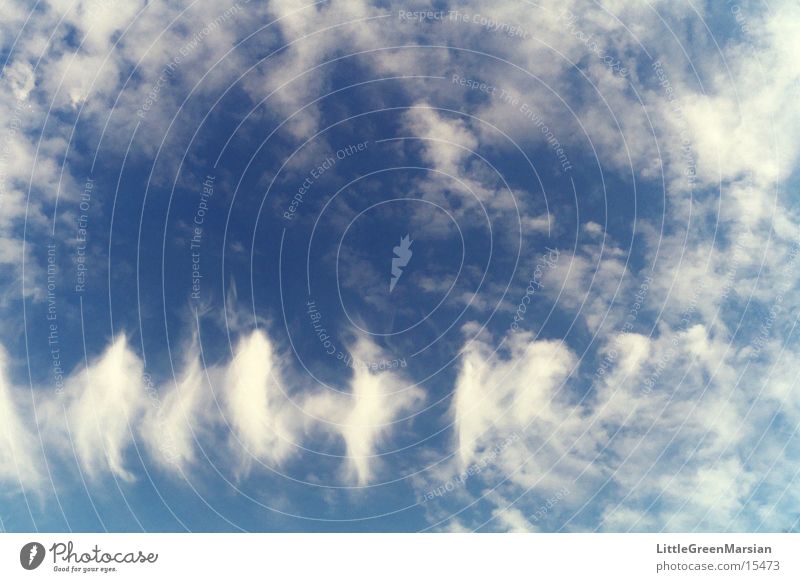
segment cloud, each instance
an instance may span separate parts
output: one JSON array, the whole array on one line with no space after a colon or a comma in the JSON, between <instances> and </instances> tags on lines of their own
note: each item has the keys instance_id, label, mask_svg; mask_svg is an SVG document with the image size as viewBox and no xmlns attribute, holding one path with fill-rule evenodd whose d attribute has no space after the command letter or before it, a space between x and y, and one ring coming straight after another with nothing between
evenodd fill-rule
<instances>
[{"instance_id":1,"label":"cloud","mask_svg":"<svg viewBox=\"0 0 800 582\"><path fill-rule=\"evenodd\" d=\"M463 119L446 119L427 103L419 103L406 114L408 130L415 136L421 138L425 157L440 171L456 176L461 175L463 163L470 157L470 150L475 151L478 145L478 140Z\"/></svg>"},{"instance_id":2,"label":"cloud","mask_svg":"<svg viewBox=\"0 0 800 582\"><path fill-rule=\"evenodd\" d=\"M4 349L0 348L0 482L9 483L14 489L18 486L27 489L39 487L43 478L40 461L41 448L30 428L33 423L23 415L19 401L22 391L14 389L10 383L7 374L8 358Z\"/></svg>"},{"instance_id":3,"label":"cloud","mask_svg":"<svg viewBox=\"0 0 800 582\"><path fill-rule=\"evenodd\" d=\"M376 371L360 366L355 369L350 383L351 389L350 398L351 404L339 428L347 446L349 474L360 486L370 482L376 473L375 465L379 463L377 456L378 449L391 432L400 415L415 411L425 398L421 389L411 384L398 373L390 371ZM351 350L354 360L364 362L378 362L385 360L385 356L372 341L360 337Z\"/></svg>"},{"instance_id":4,"label":"cloud","mask_svg":"<svg viewBox=\"0 0 800 582\"><path fill-rule=\"evenodd\" d=\"M226 368L223 395L229 422L238 442L231 444L235 450L238 443L243 449L240 453L241 462L247 467L253 457L272 463L282 463L293 453L296 447L297 418L292 406L288 401L281 371L272 341L262 332L256 331L239 341L232 360Z\"/></svg>"},{"instance_id":5,"label":"cloud","mask_svg":"<svg viewBox=\"0 0 800 582\"><path fill-rule=\"evenodd\" d=\"M346 448L347 456L344 477L347 482L362 486L372 482L380 471L382 454L381 450L389 441L389 437L404 425L410 424L411 419L401 417L416 412L425 400L425 393L397 370L380 369L380 363L388 361L388 356L374 341L359 335L350 348L349 352L355 365L348 383L349 393L345 394L321 393L311 396L305 401L304 411L325 421L325 430L342 438Z\"/></svg>"},{"instance_id":6,"label":"cloud","mask_svg":"<svg viewBox=\"0 0 800 582\"><path fill-rule=\"evenodd\" d=\"M151 458L167 470L179 470L186 475L195 466L197 440L206 437L219 423L215 420L211 393L208 387L208 381L198 356L199 346L195 341L189 347L182 371L171 388L166 384L159 389L153 385L151 377L145 376L145 386L149 400L147 410L141 422L140 432L150 452Z\"/></svg>"},{"instance_id":7,"label":"cloud","mask_svg":"<svg viewBox=\"0 0 800 582\"><path fill-rule=\"evenodd\" d=\"M464 499L465 491L433 501L445 505L482 502L492 506L490 528L515 531L527 527L563 528L579 531L596 528L608 530L746 530L756 526L771 503L792 503L789 499L756 500L755 491L763 479L779 479L794 462L791 454L766 440L762 446L752 444L770 434L776 418L784 418L791 427L797 422L796 410L782 412L759 393L736 388L743 365L739 355L699 323L683 329L665 330L656 338L628 332L609 340L598 355L611 364L586 387L573 368L579 361L563 344L521 334L511 337L508 353L494 352L490 343L474 342L464 353L456 387L453 410L459 466L441 470L456 474L475 464L482 468L469 479L489 486L475 500ZM563 489L570 492L547 509L541 521L533 518L544 501ZM769 470L755 460L758 454L768 456ZM434 511L441 528L446 526L447 518Z\"/></svg>"},{"instance_id":8,"label":"cloud","mask_svg":"<svg viewBox=\"0 0 800 582\"><path fill-rule=\"evenodd\" d=\"M322 63L342 55L367 50L380 45L381 39L391 34L391 29L381 25L379 18L385 12L363 0L346 1L336 0L327 4L300 8L296 3L285 0L276 0L268 4L269 20L275 19L286 49L267 61L268 72L246 78L243 84L254 101L260 102L269 94L268 109L283 119L295 113L285 127L293 137L306 139L318 131L321 119L318 105L312 105L299 112L300 108L328 91L329 76L336 65L316 68ZM386 66L390 63L389 59L381 62Z\"/></svg>"},{"instance_id":9,"label":"cloud","mask_svg":"<svg viewBox=\"0 0 800 582\"><path fill-rule=\"evenodd\" d=\"M125 337L121 336L105 350L103 354L86 369L77 371L66 380L64 391L41 405L48 424L46 431L53 444L65 451L73 449L83 471L94 479L108 472L127 481L134 481L134 473L126 467L126 452L135 438L134 429L147 404L147 399L143 384L143 366L141 360L131 350Z\"/></svg>"},{"instance_id":10,"label":"cloud","mask_svg":"<svg viewBox=\"0 0 800 582\"><path fill-rule=\"evenodd\" d=\"M65 378L63 391L51 394L36 388L36 411L50 461L57 461L64 478L70 471L69 460L73 455L81 471L94 481L110 475L130 483L141 473L132 466L132 447L141 440L150 456L144 457L168 473L177 472L185 476L202 467L197 463L196 448L203 441L210 450L231 457L229 467L239 479L251 474L258 461L276 468L302 452L304 439L316 432L339 436L346 446L345 480L361 486L373 481L379 470L381 449L401 424L401 415L414 412L424 399L424 393L396 371L359 367L353 370L349 394L333 394L298 385L288 388L286 378L291 372L266 332L257 330L241 335L230 361L202 369L196 343L191 343L175 381L156 384L123 335L85 368L76 370ZM4 420L0 456L4 461L0 481L35 488L43 485L37 454L40 448L29 428L32 422L19 404L23 389L11 385L3 373L0 377L0 414ZM352 354L356 361L377 362L385 356L375 343L363 338L354 343ZM5 359L0 360L0 371L5 370Z\"/></svg>"},{"instance_id":11,"label":"cloud","mask_svg":"<svg viewBox=\"0 0 800 582\"><path fill-rule=\"evenodd\" d=\"M508 337L509 358L505 360L498 354L492 352L490 346L480 341L474 341L464 350L454 396L453 415L460 461L463 466L468 465L480 450L499 437L506 437L515 431L526 429L535 419L538 424L548 425L559 420L559 406L553 399L575 363L575 357L563 343L549 340L532 341L529 334L519 333Z\"/></svg>"}]
</instances>

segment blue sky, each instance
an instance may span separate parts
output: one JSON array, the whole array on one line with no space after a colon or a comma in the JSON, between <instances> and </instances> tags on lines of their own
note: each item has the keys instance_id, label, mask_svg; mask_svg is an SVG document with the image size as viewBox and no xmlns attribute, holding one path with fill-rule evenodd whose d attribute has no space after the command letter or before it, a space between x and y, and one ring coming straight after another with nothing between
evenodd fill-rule
<instances>
[{"instance_id":1,"label":"blue sky","mask_svg":"<svg viewBox=\"0 0 800 582\"><path fill-rule=\"evenodd\" d=\"M6 531L796 531L798 526L797 288L800 242L795 163L798 152L798 8L791 3L558 2L440 3L432 6L350 0L300 6L290 2L66 2L4 3L0 27L2 133L0 147L0 517Z\"/></svg>"}]
</instances>

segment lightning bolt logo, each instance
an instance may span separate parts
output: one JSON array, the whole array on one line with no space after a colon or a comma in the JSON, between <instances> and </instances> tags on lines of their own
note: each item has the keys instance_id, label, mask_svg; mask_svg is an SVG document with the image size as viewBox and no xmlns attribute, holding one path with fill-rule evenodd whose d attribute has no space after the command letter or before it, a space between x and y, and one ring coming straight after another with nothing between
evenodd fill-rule
<instances>
[{"instance_id":1,"label":"lightning bolt logo","mask_svg":"<svg viewBox=\"0 0 800 582\"><path fill-rule=\"evenodd\" d=\"M391 263L391 278L389 288L391 294L403 272L403 268L407 266L412 256L413 252L410 248L413 242L407 233L400 241L400 245L393 247L394 256Z\"/></svg>"},{"instance_id":2,"label":"lightning bolt logo","mask_svg":"<svg viewBox=\"0 0 800 582\"><path fill-rule=\"evenodd\" d=\"M20 551L20 565L26 570L33 570L39 567L42 563L46 555L46 551L43 545L37 542L30 542L25 544Z\"/></svg>"}]
</instances>

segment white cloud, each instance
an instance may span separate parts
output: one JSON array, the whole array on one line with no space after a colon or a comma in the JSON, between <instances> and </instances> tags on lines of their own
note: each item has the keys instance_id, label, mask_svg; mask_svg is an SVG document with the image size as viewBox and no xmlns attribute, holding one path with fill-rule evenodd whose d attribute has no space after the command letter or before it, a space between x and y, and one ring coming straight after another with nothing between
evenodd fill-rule
<instances>
[{"instance_id":1,"label":"white cloud","mask_svg":"<svg viewBox=\"0 0 800 582\"><path fill-rule=\"evenodd\" d=\"M12 487L35 488L41 484L42 474L40 460L40 447L31 429L32 421L24 416L18 403L22 392L14 390L7 376L8 359L4 349L0 348L0 482L9 483Z\"/></svg>"},{"instance_id":2,"label":"white cloud","mask_svg":"<svg viewBox=\"0 0 800 582\"><path fill-rule=\"evenodd\" d=\"M186 352L190 355L186 358L183 369L171 389L167 386L162 387L160 391L153 385L146 386L149 400L147 411L141 422L140 432L148 447L153 460L168 469L180 469L184 474L196 463L196 440L207 436L216 424L213 412L210 392L207 379L197 354L199 346L194 342Z\"/></svg>"},{"instance_id":3,"label":"white cloud","mask_svg":"<svg viewBox=\"0 0 800 582\"><path fill-rule=\"evenodd\" d=\"M133 444L141 439L149 455L143 459L168 472L179 471L185 475L200 467L195 451L201 442L215 452L231 458L230 469L240 478L250 475L258 461L276 467L301 453L304 440L315 431L340 436L347 449L344 478L358 486L372 482L379 471L381 448L402 425L401 415L413 413L424 399L424 393L396 371L361 368L353 370L349 394L332 394L296 384L289 393L285 378L290 371L271 339L261 330L243 334L229 362L202 369L196 344L192 344L174 382L156 385L123 335L85 369L79 368L65 378L63 393L48 393L37 387L36 406L49 459L68 472L72 454L83 472L94 481L110 474L132 483L141 472L131 466ZM0 415L4 419L0 453L3 465L0 481L10 484L20 480L28 488L42 485L35 438L31 430L30 411L18 406L23 390L10 384L4 373L0 373ZM384 356L379 348L364 337L353 345L353 359L375 363ZM0 359L0 372L5 371L5 359Z\"/></svg>"},{"instance_id":4,"label":"white cloud","mask_svg":"<svg viewBox=\"0 0 800 582\"><path fill-rule=\"evenodd\" d=\"M83 470L92 478L97 478L108 471L127 481L134 481L134 474L126 465L126 451L134 440L134 428L146 405L146 396L143 384L143 366L140 359L130 348L126 338L122 336L109 346L103 354L86 369L77 371L66 380L64 391L50 400L44 401L41 406L47 419L47 434L53 444L66 452L73 448Z\"/></svg>"},{"instance_id":5,"label":"white cloud","mask_svg":"<svg viewBox=\"0 0 800 582\"><path fill-rule=\"evenodd\" d=\"M387 361L387 356L372 340L359 336L349 350L354 362L375 363L375 368L359 365L354 367L349 383L350 391L347 395L325 393L310 397L306 402L304 408L308 413L323 419L329 424L327 430L339 435L344 441L347 452L346 479L359 485L365 485L374 480L381 467L381 448L387 443L390 436L411 420L401 421L401 415L411 415L418 410L425 398L424 392L396 370L378 368L379 363Z\"/></svg>"},{"instance_id":6,"label":"white cloud","mask_svg":"<svg viewBox=\"0 0 800 582\"><path fill-rule=\"evenodd\" d=\"M575 361L574 356L562 342L544 340L532 341L530 334L509 335L508 347L511 356L506 360L499 354L493 354L487 344L476 340L464 350L454 396L453 412L459 453L462 465L468 465L480 450L497 439L507 437L515 431L524 430L534 421L547 425L559 421L559 404L552 399L559 392Z\"/></svg>"},{"instance_id":7,"label":"white cloud","mask_svg":"<svg viewBox=\"0 0 800 582\"><path fill-rule=\"evenodd\" d=\"M424 399L424 394L421 389L412 385L398 373L384 370L375 372L364 367L356 367L351 382L351 407L345 417L340 429L347 446L350 471L357 483L362 485L368 483L376 472L374 466L379 463L375 458L379 447L390 433L398 417L402 414L414 411ZM377 362L385 359L385 355L369 340L360 337L351 351L356 361Z\"/></svg>"},{"instance_id":8,"label":"white cloud","mask_svg":"<svg viewBox=\"0 0 800 582\"><path fill-rule=\"evenodd\" d=\"M471 478L494 487L481 493L481 500L493 507L489 528L507 530L559 526L571 516L570 531L598 527L611 531L628 530L746 529L755 527L764 515L776 516L762 500L752 499L755 485L763 479L791 479L792 455L781 449L781 438L769 431L779 417L794 426L797 410L781 412L755 388L745 391L738 376L744 364L736 350L727 349L727 339L710 333L703 325L695 324L685 329L665 329L656 337L627 333L610 339L597 356L609 362L589 387L580 388L579 374L568 375L577 358L559 342L533 341L531 336L512 336L508 354L494 353L490 343L476 342L465 350L457 383L453 410L460 467L441 470L456 473L481 459L479 455L511 434L519 436L504 447L495 447L489 464ZM570 492L549 508L541 522L532 519L542 500L565 488ZM472 502L463 489L441 504ZM590 374L598 366L589 358L580 366ZM433 512L441 528L448 525L440 512ZM766 436L758 454L751 445ZM764 376L759 365L747 378ZM778 389L774 398L785 403L785 393ZM784 508L792 499L771 500ZM589 501L588 513L573 514ZM756 461L754 454L767 456L764 463ZM775 386L770 378L764 385Z\"/></svg>"},{"instance_id":9,"label":"white cloud","mask_svg":"<svg viewBox=\"0 0 800 582\"><path fill-rule=\"evenodd\" d=\"M257 331L240 340L233 357L225 372L225 381L222 397L225 401L230 425L243 450L239 453L243 466L248 467L253 457L272 463L284 462L297 449L296 434L298 423L294 409L288 401L275 348L270 339L263 332ZM232 441L231 446L236 449L238 443Z\"/></svg>"}]
</instances>

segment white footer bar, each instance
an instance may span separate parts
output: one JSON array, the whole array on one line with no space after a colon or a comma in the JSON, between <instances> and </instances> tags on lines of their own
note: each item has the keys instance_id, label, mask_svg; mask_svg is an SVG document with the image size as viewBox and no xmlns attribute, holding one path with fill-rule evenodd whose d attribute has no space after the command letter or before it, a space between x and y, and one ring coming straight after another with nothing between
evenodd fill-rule
<instances>
[{"instance_id":1,"label":"white footer bar","mask_svg":"<svg viewBox=\"0 0 800 582\"><path fill-rule=\"evenodd\" d=\"M441 580L593 580L599 578L617 581L678 580L800 580L800 534L1 534L0 539L0 580L74 580L145 581L198 579L203 580L321 580L327 582Z\"/></svg>"}]
</instances>

